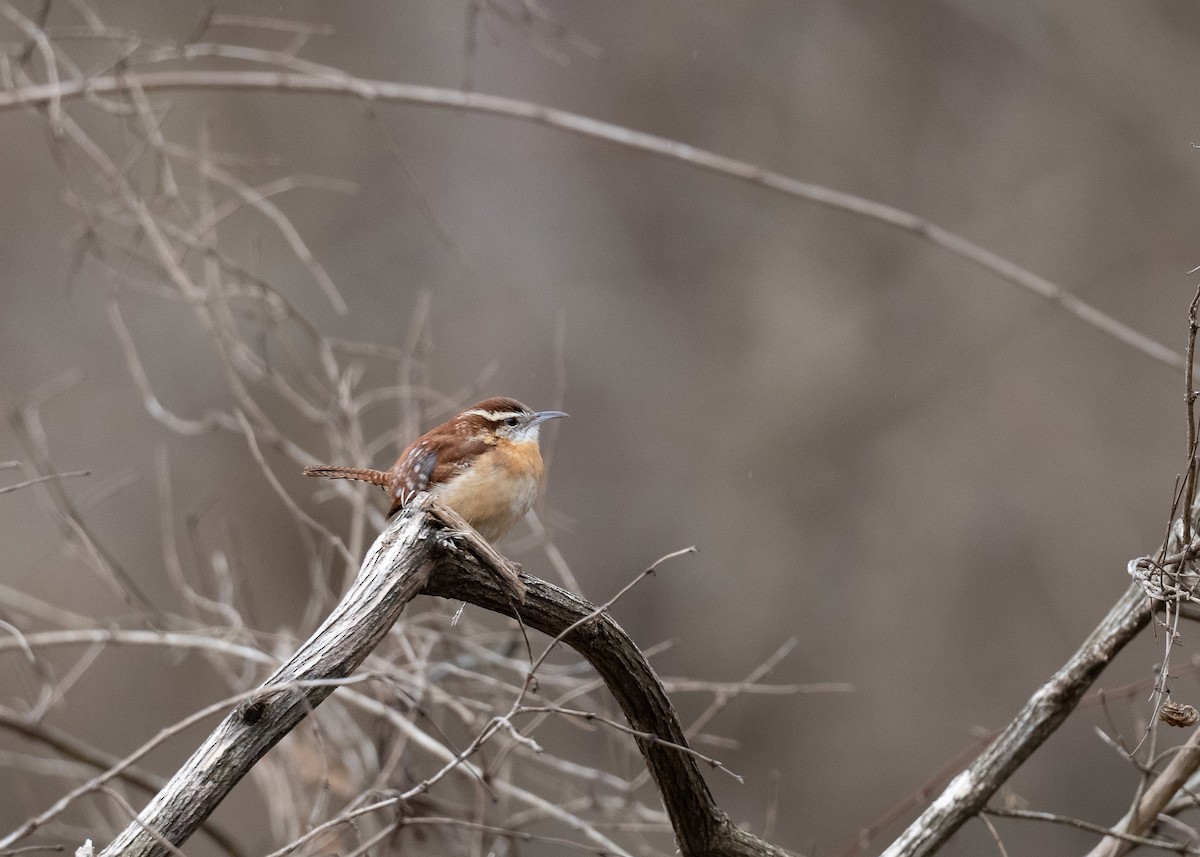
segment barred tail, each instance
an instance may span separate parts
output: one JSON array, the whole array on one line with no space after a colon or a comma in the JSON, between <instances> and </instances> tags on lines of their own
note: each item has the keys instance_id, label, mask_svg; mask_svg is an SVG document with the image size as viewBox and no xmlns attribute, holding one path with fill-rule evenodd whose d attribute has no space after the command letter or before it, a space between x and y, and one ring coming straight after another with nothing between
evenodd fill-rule
<instances>
[{"instance_id":1,"label":"barred tail","mask_svg":"<svg viewBox=\"0 0 1200 857\"><path fill-rule=\"evenodd\" d=\"M303 471L304 476L322 477L336 479L347 479L368 482L386 488L388 483L389 476L387 472L366 468L355 468L346 466L326 465L305 467Z\"/></svg>"}]
</instances>

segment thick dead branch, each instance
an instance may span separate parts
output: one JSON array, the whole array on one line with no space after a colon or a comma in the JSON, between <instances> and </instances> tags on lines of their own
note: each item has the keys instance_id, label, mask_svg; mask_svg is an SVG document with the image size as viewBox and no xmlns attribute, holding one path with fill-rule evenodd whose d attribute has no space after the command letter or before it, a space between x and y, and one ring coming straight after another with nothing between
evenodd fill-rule
<instances>
[{"instance_id":1,"label":"thick dead branch","mask_svg":"<svg viewBox=\"0 0 1200 857\"><path fill-rule=\"evenodd\" d=\"M943 792L881 856L886 857L916 857L935 853L963 823L980 812L993 794L1066 718L1106 665L1149 622L1150 602L1141 588L1135 584L1127 590L1073 656L1033 695L1006 729L970 766L951 781Z\"/></svg>"},{"instance_id":2,"label":"thick dead branch","mask_svg":"<svg viewBox=\"0 0 1200 857\"><path fill-rule=\"evenodd\" d=\"M635 738L661 794L684 857L785 857L789 853L736 827L716 805L693 756L669 698L641 652L613 620L590 603L537 578L516 579L509 565L451 512L434 506L425 494L404 510L375 542L350 590L314 635L260 687L261 694L230 713L135 820L101 855L170 855L166 842L180 846L248 771L273 746L336 688L335 681L352 674L389 630L405 606L417 593L459 599L509 616L518 614L526 625L563 640L589 661L614 695L631 727L640 735Z\"/></svg>"}]
</instances>

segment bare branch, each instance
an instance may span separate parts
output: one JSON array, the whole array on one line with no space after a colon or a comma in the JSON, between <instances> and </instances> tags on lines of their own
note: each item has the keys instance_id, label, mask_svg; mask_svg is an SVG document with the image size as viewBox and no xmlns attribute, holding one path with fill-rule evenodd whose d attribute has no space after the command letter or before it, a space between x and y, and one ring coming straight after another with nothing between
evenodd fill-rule
<instances>
[{"instance_id":1,"label":"bare branch","mask_svg":"<svg viewBox=\"0 0 1200 857\"><path fill-rule=\"evenodd\" d=\"M1131 840L1130 836L1139 838L1152 829L1170 802L1200 766L1200 730L1196 730L1163 771L1145 791L1135 805L1114 827L1115 832L1111 834L1090 851L1088 857L1120 857L1130 851L1133 844L1145 844ZM1200 850L1192 849L1187 853L1200 853Z\"/></svg>"},{"instance_id":2,"label":"bare branch","mask_svg":"<svg viewBox=\"0 0 1200 857\"><path fill-rule=\"evenodd\" d=\"M354 671L389 629L409 600L419 593L463 600L522 620L526 625L563 640L582 654L599 673L621 707L658 785L684 857L750 855L785 856L786 852L737 828L717 807L697 766L672 706L656 676L631 640L602 610L546 582L525 576L525 600L514 598L508 565L449 511L435 506L426 494L402 511L375 543L350 591L311 638L253 694L253 700L232 711L129 828L103 851L103 855L165 855L168 851L147 831L147 827L178 847L265 752L333 691L332 684ZM447 537L453 532L454 547L447 552Z\"/></svg>"},{"instance_id":3,"label":"bare branch","mask_svg":"<svg viewBox=\"0 0 1200 857\"><path fill-rule=\"evenodd\" d=\"M1001 735L965 770L954 778L938 798L883 853L882 857L916 857L935 853L961 825L980 811L995 792L1065 719L1097 676L1118 652L1145 627L1150 617L1149 601L1137 585L1128 589L1070 659L1029 700Z\"/></svg>"},{"instance_id":4,"label":"bare branch","mask_svg":"<svg viewBox=\"0 0 1200 857\"><path fill-rule=\"evenodd\" d=\"M374 101L403 103L486 113L539 124L678 161L803 200L854 214L912 233L1048 301L1091 326L1159 362L1176 369L1184 368L1181 355L1079 299L1066 289L945 228L912 213L868 199L782 175L750 163L615 124L521 100L451 89L358 78L322 67L312 73L271 71L179 71L153 72L25 85L0 93L0 111L25 106L58 105L71 98L128 92L133 81L145 91L201 89L251 90L347 95Z\"/></svg>"},{"instance_id":5,"label":"bare branch","mask_svg":"<svg viewBox=\"0 0 1200 857\"><path fill-rule=\"evenodd\" d=\"M1079 819L1051 813L993 808L987 808L984 813L994 816L1043 821L1061 824L1092 832L1104 834L1108 837L1120 840L1127 850L1136 845L1162 849L1181 854L1193 855L1200 854L1200 850L1166 840L1148 838L1131 834L1118 829L1111 829Z\"/></svg>"},{"instance_id":6,"label":"bare branch","mask_svg":"<svg viewBox=\"0 0 1200 857\"><path fill-rule=\"evenodd\" d=\"M89 469L69 472L48 474L30 479L15 484L0 487L0 494L14 492L47 481L59 479L83 477L90 476L91 472Z\"/></svg>"}]
</instances>

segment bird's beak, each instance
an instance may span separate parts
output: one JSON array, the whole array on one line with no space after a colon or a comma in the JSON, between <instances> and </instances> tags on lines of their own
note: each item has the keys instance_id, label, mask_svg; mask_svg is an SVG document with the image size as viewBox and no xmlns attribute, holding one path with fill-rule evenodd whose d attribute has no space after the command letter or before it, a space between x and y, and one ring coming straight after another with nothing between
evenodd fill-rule
<instances>
[{"instance_id":1,"label":"bird's beak","mask_svg":"<svg viewBox=\"0 0 1200 857\"><path fill-rule=\"evenodd\" d=\"M527 425L530 427L536 426L543 422L554 419L568 417L567 413L560 411L549 410L534 413Z\"/></svg>"}]
</instances>

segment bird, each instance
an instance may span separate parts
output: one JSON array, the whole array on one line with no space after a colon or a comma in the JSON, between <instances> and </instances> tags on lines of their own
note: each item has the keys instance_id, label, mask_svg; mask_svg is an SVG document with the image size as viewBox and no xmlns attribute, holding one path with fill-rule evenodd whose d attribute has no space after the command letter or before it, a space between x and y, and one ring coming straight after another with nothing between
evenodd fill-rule
<instances>
[{"instance_id":1,"label":"bird","mask_svg":"<svg viewBox=\"0 0 1200 857\"><path fill-rule=\"evenodd\" d=\"M382 487L392 499L389 518L404 507L413 497L424 490L460 515L488 542L496 542L527 514L543 488L545 469L539 446L539 429L544 422L569 416L558 410L535 411L511 397L492 397L475 404L417 438L402 451L392 468L386 471L337 465L306 466L302 472L307 476L365 481Z\"/></svg>"}]
</instances>

